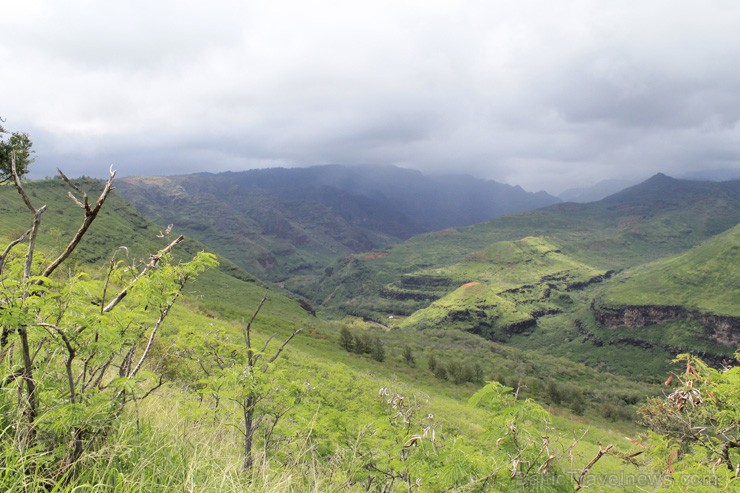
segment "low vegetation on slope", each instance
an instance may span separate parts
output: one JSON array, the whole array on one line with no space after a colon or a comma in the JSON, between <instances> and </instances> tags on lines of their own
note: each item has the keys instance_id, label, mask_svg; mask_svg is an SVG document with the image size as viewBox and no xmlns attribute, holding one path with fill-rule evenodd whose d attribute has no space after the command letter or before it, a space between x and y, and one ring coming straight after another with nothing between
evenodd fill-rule
<instances>
[{"instance_id":1,"label":"low vegetation on slope","mask_svg":"<svg viewBox=\"0 0 740 493\"><path fill-rule=\"evenodd\" d=\"M501 218L471 227L449 229L418 236L390 248L366 254L349 256L327 269L320 280L295 286L318 304L384 323L393 323L410 315L410 325L419 317L427 327L441 318L440 304L458 305L464 291L457 293L450 304L443 297L468 282L484 282L488 272L501 273L511 272L513 278L528 279L538 270L537 261L543 257L532 251L522 250L523 257L513 263L490 255L486 262L476 263L475 258L484 258L494 245L514 245L524 238L538 238L557 248L558 254L605 278L608 271L619 271L683 252L720 233L737 225L740 220L740 187L736 181L718 183L677 180L659 174L643 183L595 203L585 204L561 204L535 211ZM518 283L533 286L530 293L504 293L506 299L517 303L517 312L534 314L539 308L537 323L522 333L493 333L494 337L505 336L508 343L532 350L543 351L642 379L650 379L667 370L673 357L680 352L697 349L717 364L732 353L732 348L718 344L693 322L670 321L652 332L615 331L604 327L595 319L590 307L598 284L571 283L572 287L547 300L542 299L549 283L544 278ZM718 301L733 291L725 288L734 284L729 276L708 285L705 293L697 293L697 299L713 303L713 293L723 292ZM496 313L486 307L480 318L497 317ZM614 279L601 281L604 286L615 284ZM500 296L505 289L494 290L489 293ZM506 304L495 302L503 310ZM428 318L421 310L428 308Z\"/></svg>"},{"instance_id":2,"label":"low vegetation on slope","mask_svg":"<svg viewBox=\"0 0 740 493\"><path fill-rule=\"evenodd\" d=\"M740 186L738 181L717 183L676 180L662 175L657 175L648 181L598 202L586 204L560 204L536 211L503 217L492 221L464 228L453 228L417 236L369 257L365 255L346 258L340 261L313 285L305 284L303 292L319 301L329 300L329 305L351 310L354 301L375 297L383 286L395 282L404 275L424 269L444 267L464 261L466 257L500 241L514 241L528 236L545 238L573 259L603 270L619 270L680 253L740 223Z\"/></svg>"},{"instance_id":3,"label":"low vegetation on slope","mask_svg":"<svg viewBox=\"0 0 740 493\"><path fill-rule=\"evenodd\" d=\"M562 312L561 304L568 301L567 291L601 279L606 273L595 269L569 258L545 239L529 237L513 242L499 242L479 252L472 253L462 262L443 268L421 270L416 275L442 277L450 279L457 289L416 312L401 321L400 327L428 328L432 327L459 328L480 334L487 338L503 340L507 333L523 332L533 327L538 317Z\"/></svg>"},{"instance_id":4,"label":"low vegetation on slope","mask_svg":"<svg viewBox=\"0 0 740 493\"><path fill-rule=\"evenodd\" d=\"M727 231L682 254L632 269L617 278L602 294L603 303L610 305L668 305L681 306L687 309L740 318L740 224Z\"/></svg>"},{"instance_id":5,"label":"low vegetation on slope","mask_svg":"<svg viewBox=\"0 0 740 493\"><path fill-rule=\"evenodd\" d=\"M730 492L740 456L737 452L737 372L713 372L691 358L672 383L670 397L639 405L654 388L567 361L486 341L462 331L428 329L421 338L415 328L390 329L355 319L323 320L273 288L259 311L265 287L235 267L215 270L213 256L197 252L193 264L161 247L173 244L172 232L159 232L139 216L144 253L111 257L122 239L137 242L139 236L113 208L107 221L112 230L90 229L74 257L49 276L36 276L63 248L71 231L60 221L41 231L33 261L26 270L26 254L35 248L22 236L34 215L3 200L2 240L4 268L0 268L1 387L0 488L9 491L434 491L571 491L591 486L599 491L635 491L657 487L682 492L688 482ZM588 279L593 272L558 255L549 240L529 239L518 243L499 245L471 261L514 258L524 249L554 259L539 266L576 269L575 280ZM382 356L350 354L340 345L342 329L377 339L386 348ZM64 183L46 183L48 198L29 183L28 192L32 203L57 205ZM643 434L624 410L636 410L665 437ZM704 423L699 437L668 425L685 417ZM455 381L457 368L479 365L481 379ZM107 311L107 303L123 291L118 309ZM465 278L465 267L445 274L453 279ZM706 407L694 392L713 397Z\"/></svg>"}]
</instances>

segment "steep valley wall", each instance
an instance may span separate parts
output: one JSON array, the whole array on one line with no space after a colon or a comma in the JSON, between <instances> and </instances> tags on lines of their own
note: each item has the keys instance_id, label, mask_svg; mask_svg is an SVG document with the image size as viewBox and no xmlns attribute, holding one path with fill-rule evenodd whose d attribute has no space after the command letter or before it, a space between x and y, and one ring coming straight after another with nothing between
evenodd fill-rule
<instances>
[{"instance_id":1,"label":"steep valley wall","mask_svg":"<svg viewBox=\"0 0 740 493\"><path fill-rule=\"evenodd\" d=\"M681 306L660 306L656 305L612 307L598 306L593 305L592 309L595 317L599 324L607 328L630 327L641 327L683 319L696 321L704 327L707 335L710 339L721 344L734 347L740 346L740 317L725 316L689 310Z\"/></svg>"}]
</instances>

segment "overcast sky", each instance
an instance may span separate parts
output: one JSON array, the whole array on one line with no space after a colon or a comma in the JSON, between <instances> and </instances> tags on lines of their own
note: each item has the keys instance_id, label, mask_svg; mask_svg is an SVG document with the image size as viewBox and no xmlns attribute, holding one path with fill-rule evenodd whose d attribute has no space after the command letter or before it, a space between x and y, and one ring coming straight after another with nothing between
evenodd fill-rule
<instances>
[{"instance_id":1,"label":"overcast sky","mask_svg":"<svg viewBox=\"0 0 740 493\"><path fill-rule=\"evenodd\" d=\"M429 172L459 172L552 193L605 179L662 172L675 176L710 170L740 171L740 3L735 0L507 1L383 1L188 1L0 0L0 112L8 129L29 131L37 153L34 176L52 175L57 165L70 174L104 175L112 162L122 175L165 174L334 163L393 164Z\"/></svg>"}]
</instances>

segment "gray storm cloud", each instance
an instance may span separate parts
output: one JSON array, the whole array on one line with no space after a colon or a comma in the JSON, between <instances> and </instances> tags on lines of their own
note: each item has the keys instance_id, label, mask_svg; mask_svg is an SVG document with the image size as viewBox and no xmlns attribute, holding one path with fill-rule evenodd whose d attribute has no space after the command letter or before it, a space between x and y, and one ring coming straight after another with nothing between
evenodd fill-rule
<instances>
[{"instance_id":1,"label":"gray storm cloud","mask_svg":"<svg viewBox=\"0 0 740 493\"><path fill-rule=\"evenodd\" d=\"M453 171L554 192L608 178L643 176L659 171L678 176L710 169L740 170L740 66L740 3L719 1L569 2L525 1L516 3L432 1L394 2L182 2L3 1L0 90L5 127L28 130L37 144L36 176L50 175L57 164L73 174L101 175L111 162L124 174L163 174L332 163L394 164L434 172Z\"/></svg>"}]
</instances>

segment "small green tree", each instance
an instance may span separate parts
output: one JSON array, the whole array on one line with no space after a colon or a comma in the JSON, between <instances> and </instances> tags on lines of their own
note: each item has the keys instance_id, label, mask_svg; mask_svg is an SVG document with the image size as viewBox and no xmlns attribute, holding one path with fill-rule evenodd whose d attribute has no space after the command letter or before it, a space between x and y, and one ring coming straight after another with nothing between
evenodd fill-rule
<instances>
[{"instance_id":1,"label":"small green tree","mask_svg":"<svg viewBox=\"0 0 740 493\"><path fill-rule=\"evenodd\" d=\"M109 195L115 174L113 170L97 200L91 205L87 194L62 174L63 178L76 194L68 195L83 211L82 223L67 245L56 258L49 259L35 249L39 228L46 205L36 207L22 185L15 166L15 157L11 155L11 173L18 191L32 218L30 230L9 243L0 254L0 376L5 392L0 393L0 408L3 419L0 442L4 447L11 445L22 454L45 449L44 455L34 455L35 467L47 471L52 481L73 476L79 460L84 452L104 444L112 426L118 421L126 404L145 397L162 384L162 379L147 369L146 364L159 330L188 281L217 262L214 255L199 252L191 262L175 264L169 254L184 238L180 236L152 256L138 269L113 257L102 280L80 268L60 269L77 247ZM25 243L25 255L16 254L14 248Z\"/></svg>"},{"instance_id":2,"label":"small green tree","mask_svg":"<svg viewBox=\"0 0 740 493\"><path fill-rule=\"evenodd\" d=\"M34 161L33 157L32 142L27 133L21 132L15 132L9 133L0 124L0 183L12 180L12 171L11 171L14 159L16 172L20 178L28 173L29 166Z\"/></svg>"},{"instance_id":3,"label":"small green tree","mask_svg":"<svg viewBox=\"0 0 740 493\"><path fill-rule=\"evenodd\" d=\"M484 379L484 373L483 369L480 364L476 362L473 367L473 382L476 383L483 383Z\"/></svg>"},{"instance_id":4,"label":"small green tree","mask_svg":"<svg viewBox=\"0 0 740 493\"><path fill-rule=\"evenodd\" d=\"M276 406L274 402L269 410L267 403L275 392L275 388L266 376L289 342L302 331L296 328L274 352L272 356L267 358L266 352L275 335L268 338L260 350L255 347L253 341L253 324L268 298L265 293L247 324L242 327L242 341L231 340L228 334L219 334L216 338L211 334L192 335L198 342L193 346L199 348L194 355L206 377L203 381L206 387L204 392L214 397L217 406L221 399L231 402L236 406L237 412L232 415L231 424L242 434L243 461L242 466L244 471L250 473L254 465L253 450L257 431L267 416L272 420L265 441L269 441L269 436L281 417L290 409L291 404Z\"/></svg>"},{"instance_id":5,"label":"small green tree","mask_svg":"<svg viewBox=\"0 0 740 493\"><path fill-rule=\"evenodd\" d=\"M362 333L364 334L355 335L353 342L353 351L357 354L370 354L372 351L373 344L372 340L369 335Z\"/></svg>"},{"instance_id":6,"label":"small green tree","mask_svg":"<svg viewBox=\"0 0 740 493\"><path fill-rule=\"evenodd\" d=\"M551 402L556 405L560 405L562 401L562 394L560 385L556 381L552 379L548 379L547 384L547 394L550 401Z\"/></svg>"},{"instance_id":7,"label":"small green tree","mask_svg":"<svg viewBox=\"0 0 740 493\"><path fill-rule=\"evenodd\" d=\"M644 423L667 441L667 448L657 436L653 441L667 450L674 450L672 458L664 457L665 463L675 462L669 469L677 474L708 474L710 470L720 477L720 470L724 469L726 478L735 483L740 479L740 366L718 370L711 368L700 359L689 354L681 354L673 362L685 363L685 370L670 376L666 384L677 382L677 386L667 397L651 399L639 411ZM740 362L740 350L734 356Z\"/></svg>"},{"instance_id":8,"label":"small green tree","mask_svg":"<svg viewBox=\"0 0 740 493\"><path fill-rule=\"evenodd\" d=\"M438 364L433 372L436 377L441 380L447 380L448 378L447 370L446 369L444 365Z\"/></svg>"},{"instance_id":9,"label":"small green tree","mask_svg":"<svg viewBox=\"0 0 740 493\"><path fill-rule=\"evenodd\" d=\"M414 355L412 350L410 346L406 345L403 349L402 356L404 361L407 365L411 367L415 367L416 363Z\"/></svg>"},{"instance_id":10,"label":"small green tree","mask_svg":"<svg viewBox=\"0 0 740 493\"><path fill-rule=\"evenodd\" d=\"M340 334L339 343L342 348L349 352L352 352L354 348L354 339L352 334L346 327L342 327Z\"/></svg>"},{"instance_id":11,"label":"small green tree","mask_svg":"<svg viewBox=\"0 0 740 493\"><path fill-rule=\"evenodd\" d=\"M434 354L430 354L429 358L428 359L428 369L433 373L434 373L436 369L438 364L436 358Z\"/></svg>"},{"instance_id":12,"label":"small green tree","mask_svg":"<svg viewBox=\"0 0 740 493\"><path fill-rule=\"evenodd\" d=\"M376 335L372 340L371 353L371 357L375 360L379 362L383 362L386 356L385 349L384 345L381 339Z\"/></svg>"},{"instance_id":13,"label":"small green tree","mask_svg":"<svg viewBox=\"0 0 740 493\"><path fill-rule=\"evenodd\" d=\"M466 368L459 361L453 360L448 363L446 370L447 375L451 378L454 383L459 385L467 381Z\"/></svg>"}]
</instances>

